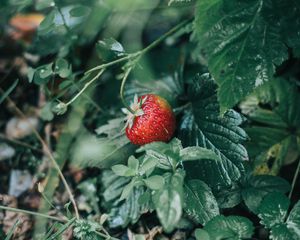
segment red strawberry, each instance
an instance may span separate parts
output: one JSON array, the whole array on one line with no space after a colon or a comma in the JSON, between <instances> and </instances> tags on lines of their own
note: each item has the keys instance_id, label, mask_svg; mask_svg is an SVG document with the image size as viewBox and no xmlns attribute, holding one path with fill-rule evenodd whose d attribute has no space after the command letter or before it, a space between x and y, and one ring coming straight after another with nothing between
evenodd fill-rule
<instances>
[{"instance_id":1,"label":"red strawberry","mask_svg":"<svg viewBox=\"0 0 300 240\"><path fill-rule=\"evenodd\" d=\"M142 145L156 141L161 141L165 142L170 140L175 130L176 121L175 120L175 116L170 105L169 105L167 101L159 96L152 94L147 94L137 98L136 95L134 101L131 105L131 108L134 112L134 114L128 111L127 109L123 110L127 115L127 119L126 134L130 141L134 144L138 145Z\"/></svg>"}]
</instances>

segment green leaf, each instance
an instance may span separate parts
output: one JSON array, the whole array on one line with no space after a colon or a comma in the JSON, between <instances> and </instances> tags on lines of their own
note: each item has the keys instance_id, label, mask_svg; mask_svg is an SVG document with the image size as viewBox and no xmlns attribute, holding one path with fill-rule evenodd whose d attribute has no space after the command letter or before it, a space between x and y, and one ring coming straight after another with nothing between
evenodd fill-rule
<instances>
[{"instance_id":1,"label":"green leaf","mask_svg":"<svg viewBox=\"0 0 300 240\"><path fill-rule=\"evenodd\" d=\"M195 232L195 236L196 240L210 240L209 234L204 230L202 229L196 229Z\"/></svg>"},{"instance_id":2,"label":"green leaf","mask_svg":"<svg viewBox=\"0 0 300 240\"><path fill-rule=\"evenodd\" d=\"M54 67L55 73L56 73L62 78L67 78L72 73L71 68L69 64L65 59L60 58L56 60L55 65L55 69Z\"/></svg>"},{"instance_id":3,"label":"green leaf","mask_svg":"<svg viewBox=\"0 0 300 240\"><path fill-rule=\"evenodd\" d=\"M134 170L135 174L136 173L138 172L139 164L139 160L134 157L135 156L130 156L128 160L128 167L133 170Z\"/></svg>"},{"instance_id":4,"label":"green leaf","mask_svg":"<svg viewBox=\"0 0 300 240\"><path fill-rule=\"evenodd\" d=\"M73 17L82 17L87 16L90 12L91 11L89 7L85 6L77 6L73 7L70 11L70 15Z\"/></svg>"},{"instance_id":5,"label":"green leaf","mask_svg":"<svg viewBox=\"0 0 300 240\"><path fill-rule=\"evenodd\" d=\"M76 142L73 144L71 154L72 152L71 159L73 164L80 167L88 167L109 168L114 165L120 163L125 162L128 158L134 151L135 147L129 143L129 141L126 136L122 135L115 137L114 141L109 140L109 138L105 137L99 138L87 132L83 131L82 133L78 135Z\"/></svg>"},{"instance_id":6,"label":"green leaf","mask_svg":"<svg viewBox=\"0 0 300 240\"><path fill-rule=\"evenodd\" d=\"M154 175L148 178L143 180L146 186L152 190L158 190L162 188L165 182L163 177L158 175Z\"/></svg>"},{"instance_id":7,"label":"green leaf","mask_svg":"<svg viewBox=\"0 0 300 240\"><path fill-rule=\"evenodd\" d=\"M277 224L279 224L284 223L287 212L289 207L290 201L286 196L281 193L269 193L264 199L258 209L259 214L258 215L261 220L261 223L266 226L266 227L271 228Z\"/></svg>"},{"instance_id":8,"label":"green leaf","mask_svg":"<svg viewBox=\"0 0 300 240\"><path fill-rule=\"evenodd\" d=\"M51 11L43 20L40 24L38 28L38 33L41 34L46 34L50 32L55 25L55 24L54 20L56 15L58 14L56 9L55 9Z\"/></svg>"},{"instance_id":9,"label":"green leaf","mask_svg":"<svg viewBox=\"0 0 300 240\"><path fill-rule=\"evenodd\" d=\"M143 175L148 171L150 171L155 168L155 166L158 164L158 160L155 158L150 157L146 156L145 156L142 163L141 164L140 168L139 169L139 174Z\"/></svg>"},{"instance_id":10,"label":"green leaf","mask_svg":"<svg viewBox=\"0 0 300 240\"><path fill-rule=\"evenodd\" d=\"M38 11L42 10L46 8L53 7L55 6L55 2L52 0L38 0L37 2L36 0L35 7L37 11Z\"/></svg>"},{"instance_id":11,"label":"green leaf","mask_svg":"<svg viewBox=\"0 0 300 240\"><path fill-rule=\"evenodd\" d=\"M270 235L270 239L283 240L287 239L296 240L300 238L300 220L299 216L300 210L300 201L298 201L288 216L288 211L290 202L288 198L284 195L279 193L271 193L265 197L261 204L259 208L259 212L258 216L261 218L261 223L270 229L271 237Z\"/></svg>"},{"instance_id":12,"label":"green leaf","mask_svg":"<svg viewBox=\"0 0 300 240\"><path fill-rule=\"evenodd\" d=\"M184 174L183 170L177 170L174 174L168 173L164 174L165 180L165 184L163 188L157 191L153 195L153 201L159 220L163 227L166 232L171 232L176 226L180 219L182 214L183 200L183 186Z\"/></svg>"},{"instance_id":13,"label":"green leaf","mask_svg":"<svg viewBox=\"0 0 300 240\"><path fill-rule=\"evenodd\" d=\"M220 208L232 208L239 204L241 201L242 203L242 197L241 192L242 190L240 184L236 183L233 183L231 186L225 187L222 188L217 191L216 191L215 195L217 199L218 204Z\"/></svg>"},{"instance_id":14,"label":"green leaf","mask_svg":"<svg viewBox=\"0 0 300 240\"><path fill-rule=\"evenodd\" d=\"M99 203L99 196L98 198L96 183L97 185L97 179L95 178L91 178L86 180L85 180L78 185L77 187L87 200L91 207L91 210L93 210L98 214L100 214L100 210L98 205Z\"/></svg>"},{"instance_id":15,"label":"green leaf","mask_svg":"<svg viewBox=\"0 0 300 240\"><path fill-rule=\"evenodd\" d=\"M299 234L298 237L294 238L293 234L288 229L286 224L275 224L277 225L273 226L270 232L270 239L275 240L295 240L299 239Z\"/></svg>"},{"instance_id":16,"label":"green leaf","mask_svg":"<svg viewBox=\"0 0 300 240\"><path fill-rule=\"evenodd\" d=\"M248 160L247 150L242 146L242 142L248 138L245 131L238 126L244 121L241 116L236 112L232 110L226 112L222 118L219 113L219 106L216 94L216 85L208 73L201 75L197 75L189 86L188 91L189 99L191 103L191 108L184 113L179 129L179 139L181 139L184 146L200 146L211 150L218 155L221 161L205 161L189 163L185 163L188 174L191 178L199 178L214 187L221 185L229 185L234 181L238 180L241 176L241 171L243 171L242 161ZM216 169L213 171L210 169Z\"/></svg>"},{"instance_id":17,"label":"green leaf","mask_svg":"<svg viewBox=\"0 0 300 240\"><path fill-rule=\"evenodd\" d=\"M200 46L205 50L208 56L208 63L209 69L219 86L218 96L220 100L222 111L232 107L241 100L253 91L253 89L265 82L272 80L275 72L275 66L281 64L288 56L287 48L285 44L284 38L281 34L282 8L289 5L296 6L293 0L284 1L242 0L235 0L228 2L221 0L200 0L198 4L196 12L195 27L195 33Z\"/></svg>"},{"instance_id":18,"label":"green leaf","mask_svg":"<svg viewBox=\"0 0 300 240\"><path fill-rule=\"evenodd\" d=\"M132 176L136 175L135 174L135 171L132 169L126 166L121 164L117 164L117 165L112 166L112 170L116 175L121 176L127 177Z\"/></svg>"},{"instance_id":19,"label":"green leaf","mask_svg":"<svg viewBox=\"0 0 300 240\"><path fill-rule=\"evenodd\" d=\"M300 201L298 201L291 211L288 217L286 222L287 226L287 227L291 233L292 232L296 239L300 237Z\"/></svg>"},{"instance_id":20,"label":"green leaf","mask_svg":"<svg viewBox=\"0 0 300 240\"><path fill-rule=\"evenodd\" d=\"M161 142L155 142L148 144L145 145L141 147L137 150L138 153L146 151L146 157L149 158L155 159L158 163L157 167L164 169L172 169L176 167L180 160L180 152L182 148L181 142L177 139L175 137L171 142L167 143Z\"/></svg>"},{"instance_id":21,"label":"green leaf","mask_svg":"<svg viewBox=\"0 0 300 240\"><path fill-rule=\"evenodd\" d=\"M130 102L133 100L135 95L142 96L140 95L148 94L153 93L151 94L156 94L166 99L171 106L173 106L177 104L177 98L181 95L183 94L183 88L184 90L183 84L181 80L178 76L178 74L174 74L174 76L172 75L168 75L158 79L158 80L149 79L149 80L143 82L139 81L133 81L126 86L125 93L124 93L126 100Z\"/></svg>"},{"instance_id":22,"label":"green leaf","mask_svg":"<svg viewBox=\"0 0 300 240\"><path fill-rule=\"evenodd\" d=\"M209 187L203 182L199 180L191 180L185 184L184 188L185 202L184 209L188 216L198 223L204 225L210 220L214 217L220 214L217 202Z\"/></svg>"},{"instance_id":23,"label":"green leaf","mask_svg":"<svg viewBox=\"0 0 300 240\"><path fill-rule=\"evenodd\" d=\"M180 158L182 161L186 161L203 160L211 160L220 161L220 159L218 155L211 150L204 148L196 146L192 146L194 147L187 147L181 150L180 153Z\"/></svg>"},{"instance_id":24,"label":"green leaf","mask_svg":"<svg viewBox=\"0 0 300 240\"><path fill-rule=\"evenodd\" d=\"M120 201L127 199L128 197L132 192L135 186L135 180L134 178L123 188L122 193L120 197Z\"/></svg>"},{"instance_id":25,"label":"green leaf","mask_svg":"<svg viewBox=\"0 0 300 240\"><path fill-rule=\"evenodd\" d=\"M45 104L41 110L40 115L41 118L45 121L51 121L54 117L54 115L52 111L52 104L53 103L49 102Z\"/></svg>"},{"instance_id":26,"label":"green leaf","mask_svg":"<svg viewBox=\"0 0 300 240\"><path fill-rule=\"evenodd\" d=\"M101 59L108 60L109 60L120 57L126 55L125 51L123 47L119 42L112 38L108 38L110 39L105 39L98 42L96 46L96 48L98 55Z\"/></svg>"},{"instance_id":27,"label":"green leaf","mask_svg":"<svg viewBox=\"0 0 300 240\"><path fill-rule=\"evenodd\" d=\"M251 221L244 217L238 216L230 216L226 217L221 215L215 217L211 220L205 225L204 229L209 235L211 240L220 239L237 240L246 239L250 239L254 232L254 227Z\"/></svg>"},{"instance_id":28,"label":"green leaf","mask_svg":"<svg viewBox=\"0 0 300 240\"><path fill-rule=\"evenodd\" d=\"M10 95L17 85L19 81L17 78L10 87L1 95L0 100L0 104Z\"/></svg>"},{"instance_id":29,"label":"green leaf","mask_svg":"<svg viewBox=\"0 0 300 240\"><path fill-rule=\"evenodd\" d=\"M240 105L242 111L252 122L251 127L244 128L245 129L251 140L246 146L251 158L255 158L255 166L265 165L269 166L269 170L270 174L277 174L279 171L282 165L291 163L296 160L299 154L295 146L296 142L293 132L289 131L293 128L296 133L300 125L300 112L299 108L300 100L300 96L295 83L283 78L277 78L272 81L263 85L260 87Z\"/></svg>"},{"instance_id":30,"label":"green leaf","mask_svg":"<svg viewBox=\"0 0 300 240\"><path fill-rule=\"evenodd\" d=\"M143 213L148 211L149 207L149 200L142 203L139 202L140 197L144 195L145 191L144 187L137 187L133 188L128 197L125 201L120 201L120 197L122 192L124 188L129 182L129 178L121 177L117 176L110 170L106 170L102 173L100 181L104 190L103 195L103 199L102 203L104 207L109 214L108 222L110 227L126 227L129 223L133 224L137 222L139 218Z\"/></svg>"},{"instance_id":31,"label":"green leaf","mask_svg":"<svg viewBox=\"0 0 300 240\"><path fill-rule=\"evenodd\" d=\"M285 193L289 191L290 189L290 184L284 179L279 177L267 175L260 175L256 176L251 176L243 181L244 183L241 193L246 205L252 212L256 213L259 206L263 198L269 193L274 192L278 192Z\"/></svg>"}]
</instances>

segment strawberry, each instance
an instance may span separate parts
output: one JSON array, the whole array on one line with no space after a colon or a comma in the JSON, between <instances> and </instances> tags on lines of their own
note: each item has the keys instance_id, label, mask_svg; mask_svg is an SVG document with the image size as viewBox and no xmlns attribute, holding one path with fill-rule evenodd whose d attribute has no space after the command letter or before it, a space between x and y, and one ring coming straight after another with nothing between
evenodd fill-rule
<instances>
[{"instance_id":1,"label":"strawberry","mask_svg":"<svg viewBox=\"0 0 300 240\"><path fill-rule=\"evenodd\" d=\"M166 100L161 97L157 95L151 94L147 94L140 97L135 96L134 101L130 106L134 113L132 113L126 109L122 109L127 115L126 134L129 140L134 144L138 145L142 145L156 141L161 141L165 142L170 140L175 130L176 123L174 114L171 107Z\"/></svg>"}]
</instances>

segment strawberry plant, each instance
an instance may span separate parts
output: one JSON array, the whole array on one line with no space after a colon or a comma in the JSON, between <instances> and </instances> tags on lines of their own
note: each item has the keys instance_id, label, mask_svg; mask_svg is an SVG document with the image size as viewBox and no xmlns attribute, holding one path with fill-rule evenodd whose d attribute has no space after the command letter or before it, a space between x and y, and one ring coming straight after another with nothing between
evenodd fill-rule
<instances>
[{"instance_id":1,"label":"strawberry plant","mask_svg":"<svg viewBox=\"0 0 300 240\"><path fill-rule=\"evenodd\" d=\"M44 0L30 1L3 0L0 9L0 105L0 198L0 239L20 239L194 239L198 240L251 239L300 240L299 200L300 142L300 54L300 2L296 0L157 0L150 1L134 0L74 0Z\"/></svg>"}]
</instances>

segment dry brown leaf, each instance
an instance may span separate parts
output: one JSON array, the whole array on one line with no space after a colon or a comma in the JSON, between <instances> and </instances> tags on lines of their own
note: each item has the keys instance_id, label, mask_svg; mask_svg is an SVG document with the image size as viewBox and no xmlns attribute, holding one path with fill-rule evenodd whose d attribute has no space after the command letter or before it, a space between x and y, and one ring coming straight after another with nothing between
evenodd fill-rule
<instances>
[{"instance_id":1,"label":"dry brown leaf","mask_svg":"<svg viewBox=\"0 0 300 240\"><path fill-rule=\"evenodd\" d=\"M31 220L29 216L25 214L9 211L5 211L4 214L3 223L2 221L3 227L3 231L7 234L16 222L18 220L20 220L20 223L16 229L13 235L13 239L16 240L22 240L26 239L26 236L28 232L29 232L33 225ZM10 207L17 208L17 200L15 197L7 195L0 195L0 201L1 205L2 205Z\"/></svg>"},{"instance_id":2,"label":"dry brown leaf","mask_svg":"<svg viewBox=\"0 0 300 240\"><path fill-rule=\"evenodd\" d=\"M39 25L42 21L44 19L44 15L36 13L32 13L30 14L18 14L11 18L9 22L9 23L11 27L10 36L15 40L22 40L28 43L30 43L35 32Z\"/></svg>"}]
</instances>

